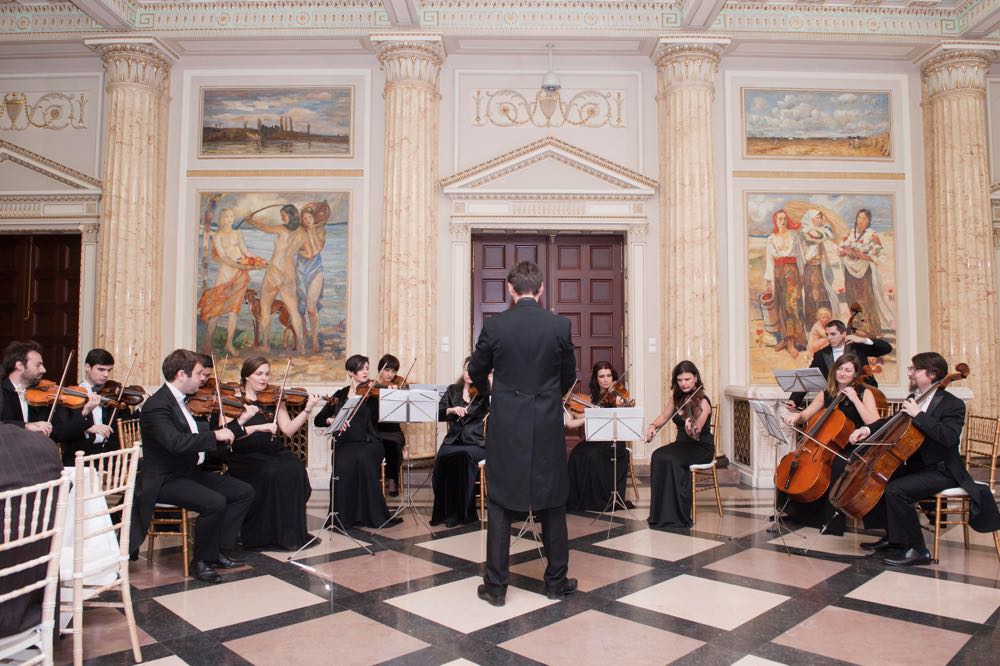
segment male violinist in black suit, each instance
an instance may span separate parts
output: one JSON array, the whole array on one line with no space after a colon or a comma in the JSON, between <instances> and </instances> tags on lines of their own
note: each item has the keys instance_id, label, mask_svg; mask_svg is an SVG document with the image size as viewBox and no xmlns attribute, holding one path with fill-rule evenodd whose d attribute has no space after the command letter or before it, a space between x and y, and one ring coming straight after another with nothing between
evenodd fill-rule
<instances>
[{"instance_id":1,"label":"male violinist in black suit","mask_svg":"<svg viewBox=\"0 0 1000 666\"><path fill-rule=\"evenodd\" d=\"M55 428L62 433L62 439L58 440L62 447L62 458L64 466L73 466L76 451L83 451L86 456L118 449L116 425L122 414L120 410L102 406L99 396L95 397L107 381L114 366L114 358L106 349L94 348L86 356L84 362L84 379L78 384L87 390L92 397L82 409L70 409L61 405L56 410L53 421Z\"/></svg>"},{"instance_id":2,"label":"male violinist in black suit","mask_svg":"<svg viewBox=\"0 0 1000 666\"><path fill-rule=\"evenodd\" d=\"M577 591L577 580L568 577L568 543L565 509L569 486L563 427L562 396L575 384L576 368L570 321L541 307L538 301L543 292L542 273L534 263L526 261L518 263L507 275L507 290L515 304L508 310L485 320L467 371L480 392L491 395L490 417L486 442L486 466L489 482L486 574L477 596L495 606L504 606L508 581L511 514L532 511L542 524L542 538L548 563L544 575L548 599L560 599ZM491 389L488 377L491 371L494 375Z\"/></svg>"},{"instance_id":3,"label":"male violinist in black suit","mask_svg":"<svg viewBox=\"0 0 1000 666\"><path fill-rule=\"evenodd\" d=\"M846 325L841 320L832 320L827 324L825 329L829 345L816 352L809 367L818 369L822 372L824 377L828 378L830 369L837 360L844 354L852 354L861 359L863 363L867 363L868 357L878 357L883 356L891 352L893 348L891 344L882 339L864 337L853 332L849 333ZM806 392L796 392L791 394L786 406L790 409L803 406ZM877 382L870 376L866 381L869 385L877 387Z\"/></svg>"},{"instance_id":4,"label":"male violinist in black suit","mask_svg":"<svg viewBox=\"0 0 1000 666\"><path fill-rule=\"evenodd\" d=\"M960 487L970 495L971 503L969 525L981 532L990 532L1000 529L1000 512L988 486L975 483L965 468L960 446L966 411L964 402L944 389L933 386L948 374L948 362L936 351L915 354L907 371L914 396L903 402L902 411L912 418L912 424L924 437L924 441L913 455L892 476L881 499L870 514L878 523L886 525L887 535L876 542L862 543L862 548L873 551L887 564L898 566L929 564L932 560L925 544L915 504L947 488ZM853 431L849 441L853 444L861 442L884 425L888 418ZM915 398L923 396L929 391L933 392L918 403Z\"/></svg>"},{"instance_id":5,"label":"male violinist in black suit","mask_svg":"<svg viewBox=\"0 0 1000 666\"><path fill-rule=\"evenodd\" d=\"M186 396L195 393L204 380L201 354L178 348L163 360L162 370L167 382L145 402L140 415L143 450L143 466L138 485L137 518L133 520L132 542L137 549L145 535L157 501L198 511L191 569L195 577L205 582L217 583L222 579L214 569L239 567L243 562L233 556L237 535L255 493L250 485L234 478L198 469L207 454L245 434L242 426L257 410L251 406L226 426L213 431L204 423L196 423L185 403Z\"/></svg>"}]
</instances>

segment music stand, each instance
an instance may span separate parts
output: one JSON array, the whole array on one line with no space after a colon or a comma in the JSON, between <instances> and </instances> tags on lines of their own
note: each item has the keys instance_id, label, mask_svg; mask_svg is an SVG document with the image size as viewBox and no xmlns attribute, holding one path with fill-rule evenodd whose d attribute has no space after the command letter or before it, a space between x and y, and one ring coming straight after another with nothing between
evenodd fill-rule
<instances>
[{"instance_id":1,"label":"music stand","mask_svg":"<svg viewBox=\"0 0 1000 666\"><path fill-rule=\"evenodd\" d=\"M643 410L640 406L629 408L588 408L584 410L584 420L585 436L587 441L611 441L613 468L613 493L601 513L609 513L608 538L614 523L614 516L617 506L630 513L633 519L638 520L625 503L625 499L618 490L617 479L618 451L616 445L619 441L623 442L643 439Z\"/></svg>"},{"instance_id":2,"label":"music stand","mask_svg":"<svg viewBox=\"0 0 1000 666\"><path fill-rule=\"evenodd\" d=\"M790 445L784 432L772 407L765 401L752 399L748 401L751 408L764 424L768 435L776 441L774 445L774 469L777 470L779 461L778 452L781 445ZM773 516L778 536L783 539L782 527L787 532L792 532L782 521L781 514L789 500L788 498L780 510L777 505L778 488L775 486L773 505L774 512Z\"/></svg>"},{"instance_id":3,"label":"music stand","mask_svg":"<svg viewBox=\"0 0 1000 666\"><path fill-rule=\"evenodd\" d=\"M323 522L322 530L339 532L348 538L371 555L375 555L368 547L350 534L340 519L334 503L335 497L334 491L337 478L335 467L335 453L331 458L331 474L329 486L330 498L330 510ZM354 406L362 399L358 396L353 396L346 401L339 411L332 424L322 431L323 436L329 437L335 447L334 435L343 425L354 410ZM310 539L288 557L287 561L295 565L314 573L318 573L317 569L294 560L295 556L309 547L320 538L316 535L311 535Z\"/></svg>"},{"instance_id":4,"label":"music stand","mask_svg":"<svg viewBox=\"0 0 1000 666\"><path fill-rule=\"evenodd\" d=\"M805 368L790 370L775 370L773 374L782 391L807 393L823 391L827 385L827 379L818 368Z\"/></svg>"},{"instance_id":5,"label":"music stand","mask_svg":"<svg viewBox=\"0 0 1000 666\"><path fill-rule=\"evenodd\" d=\"M409 390L383 389L379 396L379 421L394 423L420 423L437 422L440 397L436 390ZM436 535L420 514L413 500L414 490L411 483L412 465L410 455L410 446L406 445L405 476L406 491L399 505L391 516L373 532L377 533L407 508L411 510L417 522L423 525L434 539ZM424 486L426 479L416 491Z\"/></svg>"}]
</instances>

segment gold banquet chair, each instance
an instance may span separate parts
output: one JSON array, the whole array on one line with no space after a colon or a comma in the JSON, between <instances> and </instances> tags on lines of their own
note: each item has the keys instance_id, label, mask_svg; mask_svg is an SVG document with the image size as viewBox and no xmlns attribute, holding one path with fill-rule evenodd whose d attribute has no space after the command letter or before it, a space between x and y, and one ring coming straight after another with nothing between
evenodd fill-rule
<instances>
[{"instance_id":1,"label":"gold banquet chair","mask_svg":"<svg viewBox=\"0 0 1000 666\"><path fill-rule=\"evenodd\" d=\"M717 461L719 453L719 438L717 430L720 412L716 403L712 403L713 409L710 419L711 428L715 443L715 452L712 460L708 463L690 465L692 493L691 515L693 524L696 519L697 493L706 490L714 490L718 512L720 517L724 515L717 475ZM698 484L700 479L702 483Z\"/></svg>"},{"instance_id":2,"label":"gold banquet chair","mask_svg":"<svg viewBox=\"0 0 1000 666\"><path fill-rule=\"evenodd\" d=\"M181 537L183 565L183 573L185 577L189 577L189 553L192 534L190 529L191 517L188 510L171 504L156 502L154 509L153 516L147 531L147 558L151 563L153 556L156 537ZM139 443L141 448L141 432L140 423L138 419L123 421L118 421L120 446L125 446Z\"/></svg>"},{"instance_id":3,"label":"gold banquet chair","mask_svg":"<svg viewBox=\"0 0 1000 666\"><path fill-rule=\"evenodd\" d=\"M139 447L134 444L130 447L84 457L82 450L76 453L74 472L73 556L72 579L62 581L62 587L68 588L60 604L62 610L73 614L72 628L61 632L73 634L73 662L75 666L83 664L83 607L102 607L123 608L135 662L142 662L142 657L132 604L129 582L129 541L133 499L139 456ZM121 596L121 602L101 601L98 596L116 590ZM87 578L105 580L110 574L113 580L106 582L88 582ZM111 507L112 500L119 497L121 501ZM88 541L91 545L88 559Z\"/></svg>"},{"instance_id":4,"label":"gold banquet chair","mask_svg":"<svg viewBox=\"0 0 1000 666\"><path fill-rule=\"evenodd\" d=\"M989 473L988 483L991 490L995 488L998 451L1000 453L1000 418L975 415L970 413L967 418L964 434L965 438L963 449L967 467L989 468Z\"/></svg>"}]
</instances>

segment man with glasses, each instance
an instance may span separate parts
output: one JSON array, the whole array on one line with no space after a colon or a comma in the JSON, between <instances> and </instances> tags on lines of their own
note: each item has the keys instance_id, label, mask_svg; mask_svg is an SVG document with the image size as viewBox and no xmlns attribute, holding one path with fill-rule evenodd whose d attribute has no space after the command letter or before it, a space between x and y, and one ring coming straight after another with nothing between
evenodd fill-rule
<instances>
[{"instance_id":1,"label":"man with glasses","mask_svg":"<svg viewBox=\"0 0 1000 666\"><path fill-rule=\"evenodd\" d=\"M926 547L914 504L948 488L961 487L971 496L970 525L978 531L991 532L1000 529L1000 513L988 487L974 482L965 468L959 446L966 413L964 402L946 390L934 386L949 373L947 361L935 351L915 354L908 372L912 394L903 402L901 410L911 418L913 426L924 436L924 440L915 454L898 469L889 482L882 498L870 514L875 521L886 526L886 536L874 542L860 544L888 565L905 566L928 564L933 560ZM851 444L858 444L884 425L888 419L884 419L854 431L850 437Z\"/></svg>"}]
</instances>

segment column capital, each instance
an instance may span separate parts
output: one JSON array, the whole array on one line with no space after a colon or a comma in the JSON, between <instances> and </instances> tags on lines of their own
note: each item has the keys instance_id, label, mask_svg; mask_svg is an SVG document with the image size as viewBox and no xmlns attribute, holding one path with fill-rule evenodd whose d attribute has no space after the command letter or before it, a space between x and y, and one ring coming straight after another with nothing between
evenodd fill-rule
<instances>
[{"instance_id":1,"label":"column capital","mask_svg":"<svg viewBox=\"0 0 1000 666\"><path fill-rule=\"evenodd\" d=\"M370 36L370 40L380 63L386 74L386 86L398 83L413 83L429 85L437 92L441 66L446 58L446 54L442 37L438 35L426 34L383 34Z\"/></svg>"},{"instance_id":2,"label":"column capital","mask_svg":"<svg viewBox=\"0 0 1000 666\"><path fill-rule=\"evenodd\" d=\"M108 86L123 85L136 85L150 88L161 94L167 91L171 66L177 56L158 39L147 36L109 36L98 38L88 39L83 42L99 54L104 64Z\"/></svg>"},{"instance_id":3,"label":"column capital","mask_svg":"<svg viewBox=\"0 0 1000 666\"><path fill-rule=\"evenodd\" d=\"M699 35L678 35L660 38L652 55L653 60L661 77L662 84L667 87L679 85L706 85L714 87L714 79L721 56L731 41L728 37Z\"/></svg>"},{"instance_id":4,"label":"column capital","mask_svg":"<svg viewBox=\"0 0 1000 666\"><path fill-rule=\"evenodd\" d=\"M916 62L920 66L927 97L950 92L985 92L987 77L990 65L1000 50L1000 43L984 42L967 43L961 42L939 44Z\"/></svg>"}]
</instances>

